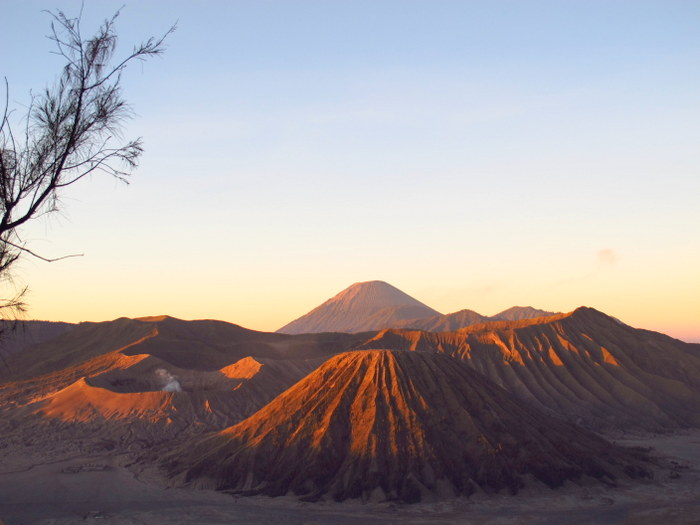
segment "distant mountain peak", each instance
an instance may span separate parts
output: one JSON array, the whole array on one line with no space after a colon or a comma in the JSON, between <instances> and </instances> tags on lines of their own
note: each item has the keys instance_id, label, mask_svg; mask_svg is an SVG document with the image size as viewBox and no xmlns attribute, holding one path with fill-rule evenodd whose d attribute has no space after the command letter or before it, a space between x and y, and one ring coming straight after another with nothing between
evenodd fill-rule
<instances>
[{"instance_id":1,"label":"distant mountain peak","mask_svg":"<svg viewBox=\"0 0 700 525\"><path fill-rule=\"evenodd\" d=\"M441 314L386 282L376 280L355 283L303 316L280 328L277 332L291 334L327 332L360 332L381 329L401 321L436 316Z\"/></svg>"},{"instance_id":2,"label":"distant mountain peak","mask_svg":"<svg viewBox=\"0 0 700 525\"><path fill-rule=\"evenodd\" d=\"M371 281L358 282L353 284L330 299L327 303L333 302L348 301L367 303L371 303L372 307L380 308L392 306L405 305L424 305L397 288L386 282L378 280Z\"/></svg>"}]
</instances>

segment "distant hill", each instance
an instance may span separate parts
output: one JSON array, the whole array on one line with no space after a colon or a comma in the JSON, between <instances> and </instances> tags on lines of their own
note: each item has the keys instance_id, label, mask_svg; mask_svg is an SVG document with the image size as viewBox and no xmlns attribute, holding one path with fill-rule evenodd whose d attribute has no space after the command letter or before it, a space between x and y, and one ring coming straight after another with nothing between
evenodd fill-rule
<instances>
[{"instance_id":1,"label":"distant hill","mask_svg":"<svg viewBox=\"0 0 700 525\"><path fill-rule=\"evenodd\" d=\"M329 332L342 332L353 333L369 331L394 326L402 321L442 315L440 313L413 298L391 285L382 281L369 281L354 284L306 314L277 330L278 333L295 334Z\"/></svg>"},{"instance_id":2,"label":"distant hill","mask_svg":"<svg viewBox=\"0 0 700 525\"><path fill-rule=\"evenodd\" d=\"M514 306L495 315L488 318L491 320L497 320L516 321L526 319L530 319L555 315L555 313L541 310L528 306L526 307Z\"/></svg>"},{"instance_id":3,"label":"distant hill","mask_svg":"<svg viewBox=\"0 0 700 525\"><path fill-rule=\"evenodd\" d=\"M277 496L293 493L312 501L326 496L339 501L352 498L416 502L427 496L431 498L470 495L477 491L514 493L534 480L555 488L567 481L586 477L614 479L620 476L647 476L640 454L615 446L595 435L551 417L514 400L511 395L456 358L433 354L383 351L347 352L336 356L245 421L212 436L195 439L167 455L163 462L176 484L186 484L247 495L258 494Z\"/></svg>"},{"instance_id":4,"label":"distant hill","mask_svg":"<svg viewBox=\"0 0 700 525\"><path fill-rule=\"evenodd\" d=\"M396 323L390 328L407 328L435 332L453 331L468 326L489 321L489 318L471 310L466 309L454 313L426 318L409 320Z\"/></svg>"}]
</instances>

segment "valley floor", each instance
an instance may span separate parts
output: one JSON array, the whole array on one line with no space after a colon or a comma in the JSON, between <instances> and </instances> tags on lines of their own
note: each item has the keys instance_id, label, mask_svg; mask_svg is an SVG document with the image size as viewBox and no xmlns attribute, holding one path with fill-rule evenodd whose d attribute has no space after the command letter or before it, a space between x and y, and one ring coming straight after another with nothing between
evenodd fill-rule
<instances>
[{"instance_id":1,"label":"valley floor","mask_svg":"<svg viewBox=\"0 0 700 525\"><path fill-rule=\"evenodd\" d=\"M400 505L392 503L303 503L291 498L237 498L216 492L163 488L154 477L146 472L135 473L126 455L85 455L76 451L72 457L65 452L51 461L43 445L40 455L36 445L22 448L18 444L0 451L0 518L5 525L59 525L79 523L171 525L180 524L359 524L484 524L493 525L566 523L570 525L603 524L655 525L660 524L700 524L700 429L669 435L615 439L619 444L654 448L655 455L663 458L652 482L626 483L613 489L598 485L582 486L570 485L560 490L533 490L514 496L485 496L413 505Z\"/></svg>"}]
</instances>

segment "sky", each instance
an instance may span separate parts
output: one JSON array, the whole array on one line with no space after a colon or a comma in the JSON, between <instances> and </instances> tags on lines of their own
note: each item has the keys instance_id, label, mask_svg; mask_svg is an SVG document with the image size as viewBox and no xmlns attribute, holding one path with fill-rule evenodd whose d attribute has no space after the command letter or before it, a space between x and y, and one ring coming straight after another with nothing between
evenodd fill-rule
<instances>
[{"instance_id":1,"label":"sky","mask_svg":"<svg viewBox=\"0 0 700 525\"><path fill-rule=\"evenodd\" d=\"M257 330L273 331L356 282L383 279L444 314L467 308L489 316L516 304L565 313L585 304L633 325L700 343L700 30L700 3L693 1L558 0L187 1L127 1L117 21L120 57L136 44L177 24L163 57L132 65L124 72L123 89L135 115L124 128L125 138L144 137L145 152L128 185L99 174L64 191L59 213L39 218L20 232L31 249L49 258L82 252L84 256L48 263L26 256L15 269L15 284L30 286L28 318L77 322L165 314L185 319L217 318ZM8 79L10 107L20 116L30 97L52 83L63 65L47 37L50 18L43 10L81 11L78 0L2 0L0 74ZM82 27L86 36L125 2L85 0Z\"/></svg>"}]
</instances>

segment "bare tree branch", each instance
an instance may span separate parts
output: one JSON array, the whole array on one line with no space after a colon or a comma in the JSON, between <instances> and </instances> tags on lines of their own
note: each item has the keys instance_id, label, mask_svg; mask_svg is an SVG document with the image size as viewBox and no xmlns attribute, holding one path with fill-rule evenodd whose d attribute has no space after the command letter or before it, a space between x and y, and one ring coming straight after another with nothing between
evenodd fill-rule
<instances>
[{"instance_id":1,"label":"bare tree branch","mask_svg":"<svg viewBox=\"0 0 700 525\"><path fill-rule=\"evenodd\" d=\"M30 102L24 121L22 143L18 142L11 126L8 82L5 78L5 104L0 122L0 280L8 276L12 265L23 253L48 262L53 262L82 255L75 254L54 258L41 256L24 245L9 240L18 238L18 230L28 222L45 214L57 211L60 191L99 170L126 183L144 150L140 140L121 140L124 123L133 114L121 91L121 74L131 62L144 60L164 53L164 41L175 29L174 25L159 38L151 37L133 48L125 57L116 60L117 36L115 25L119 11L102 23L92 37L84 39L81 33L82 6L79 15L71 19L63 11L47 12L51 16L49 38L55 46L54 53L64 59L64 65L54 84L36 96L30 93ZM19 308L21 301L16 297L0 301L0 317L3 308Z\"/></svg>"}]
</instances>

